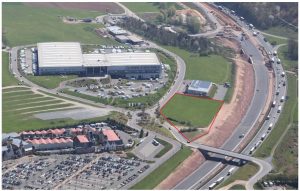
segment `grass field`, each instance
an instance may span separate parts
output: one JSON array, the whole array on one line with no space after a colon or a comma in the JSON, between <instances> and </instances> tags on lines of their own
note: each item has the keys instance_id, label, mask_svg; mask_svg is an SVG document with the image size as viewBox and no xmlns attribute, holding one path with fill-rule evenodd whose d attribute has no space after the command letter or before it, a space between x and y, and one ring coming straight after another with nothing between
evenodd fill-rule
<instances>
[{"instance_id":1,"label":"grass field","mask_svg":"<svg viewBox=\"0 0 300 191\"><path fill-rule=\"evenodd\" d=\"M287 44L286 46L281 46L278 50L278 54L280 55L278 55L281 60L281 64L282 63L285 70L294 71L295 71L296 68L298 68L298 61L292 60L289 59L287 55L288 48Z\"/></svg>"},{"instance_id":2,"label":"grass field","mask_svg":"<svg viewBox=\"0 0 300 191\"><path fill-rule=\"evenodd\" d=\"M141 126L145 129L158 133L162 135L170 138L175 139L171 132L167 129L156 123L150 123L152 124L143 125Z\"/></svg>"},{"instance_id":3,"label":"grass field","mask_svg":"<svg viewBox=\"0 0 300 191\"><path fill-rule=\"evenodd\" d=\"M271 36L264 34L264 36L272 45L272 42L275 42L275 45L283 44L287 44L288 41L285 39L283 39Z\"/></svg>"},{"instance_id":4,"label":"grass field","mask_svg":"<svg viewBox=\"0 0 300 191\"><path fill-rule=\"evenodd\" d=\"M161 139L157 138L156 139L160 144L164 146L164 147L160 152L155 155L155 158L159 158L161 157L170 150L172 149L172 145L169 143Z\"/></svg>"},{"instance_id":5,"label":"grass field","mask_svg":"<svg viewBox=\"0 0 300 191\"><path fill-rule=\"evenodd\" d=\"M298 39L298 34L297 32L293 30L288 27L282 26L275 26L277 27L272 27L268 29L263 31L263 32L275 35L284 37L289 38Z\"/></svg>"},{"instance_id":6,"label":"grass field","mask_svg":"<svg viewBox=\"0 0 300 191\"><path fill-rule=\"evenodd\" d=\"M40 86L48 89L52 89L58 87L61 82L68 80L74 79L78 77L79 76L73 75L57 76L35 76L29 75L25 77L27 78L34 83Z\"/></svg>"},{"instance_id":7,"label":"grass field","mask_svg":"<svg viewBox=\"0 0 300 191\"><path fill-rule=\"evenodd\" d=\"M7 3L2 4L3 21L2 19L4 37L7 45L11 46L31 44L39 42L56 41L74 41L84 43L103 43L116 44L116 41L98 37L93 30L96 28L103 27L103 25L97 24L64 24L59 16L69 16L78 18L95 17L100 15L103 13L90 11L76 10L70 10L54 8L36 8L25 5L21 3Z\"/></svg>"},{"instance_id":8,"label":"grass field","mask_svg":"<svg viewBox=\"0 0 300 191\"><path fill-rule=\"evenodd\" d=\"M152 4L154 3L146 2L122 2L122 4L126 6L126 7L132 11L137 13L142 12L160 12L159 8L156 6Z\"/></svg>"},{"instance_id":9,"label":"grass field","mask_svg":"<svg viewBox=\"0 0 300 191\"><path fill-rule=\"evenodd\" d=\"M190 80L205 80L213 82L219 84L230 81L232 73L232 64L224 58L223 57L218 55L202 56L201 57L197 54L193 54L185 50L176 47L166 46L162 46L165 48L181 57L185 61L186 65L186 70L185 79Z\"/></svg>"},{"instance_id":10,"label":"grass field","mask_svg":"<svg viewBox=\"0 0 300 191\"><path fill-rule=\"evenodd\" d=\"M5 91L2 95L2 131L6 133L9 132L17 132L25 130L29 130L58 127L61 127L69 125L75 125L82 122L93 122L105 120L107 117L119 119L121 118L119 114L115 113L108 116L101 117L83 120L79 121L71 119L43 120L35 118L33 114L42 112L48 109L51 109L51 111L55 111L66 110L68 106L73 106L73 108L79 108L71 104L55 98L34 93L30 91L24 91L23 86L18 93L18 88L13 88L5 89ZM9 90L13 91L15 92L10 92Z\"/></svg>"},{"instance_id":11,"label":"grass field","mask_svg":"<svg viewBox=\"0 0 300 191\"><path fill-rule=\"evenodd\" d=\"M161 182L165 179L187 158L192 154L192 150L191 150L187 147L182 147L184 148L178 151L178 152L165 162L147 176L142 180L129 189L132 190L149 190L154 188Z\"/></svg>"},{"instance_id":12,"label":"grass field","mask_svg":"<svg viewBox=\"0 0 300 191\"><path fill-rule=\"evenodd\" d=\"M15 79L11 73L9 71L9 54L7 52L3 52L2 50L2 87L7 86L17 85L18 83L17 79Z\"/></svg>"},{"instance_id":13,"label":"grass field","mask_svg":"<svg viewBox=\"0 0 300 191\"><path fill-rule=\"evenodd\" d=\"M288 125L293 123L294 112L295 113L298 109L297 105L298 103L297 99L298 101L297 91L298 93L297 77L294 76L290 74L287 74L288 84L288 88L287 95L288 99L287 99L279 118L279 119L271 133L264 142L258 149L254 154L254 156L263 158L269 156L273 147L282 134L288 126Z\"/></svg>"},{"instance_id":14,"label":"grass field","mask_svg":"<svg viewBox=\"0 0 300 191\"><path fill-rule=\"evenodd\" d=\"M236 185L235 185L229 188L229 190L246 190L245 186L243 185L238 184Z\"/></svg>"},{"instance_id":15,"label":"grass field","mask_svg":"<svg viewBox=\"0 0 300 191\"><path fill-rule=\"evenodd\" d=\"M162 112L164 115L176 124L180 124L180 122L185 122L186 125L194 127L201 128L208 126L219 109L222 104L221 102L210 100L208 99L198 98L176 94L166 105L163 109ZM190 125L187 125L189 121Z\"/></svg>"},{"instance_id":16,"label":"grass field","mask_svg":"<svg viewBox=\"0 0 300 191\"><path fill-rule=\"evenodd\" d=\"M242 167L241 167L232 175L222 183L216 187L216 189L219 188L223 187L235 181L236 180L249 180L257 171L258 173L259 167L257 165L251 162L248 163Z\"/></svg>"}]
</instances>

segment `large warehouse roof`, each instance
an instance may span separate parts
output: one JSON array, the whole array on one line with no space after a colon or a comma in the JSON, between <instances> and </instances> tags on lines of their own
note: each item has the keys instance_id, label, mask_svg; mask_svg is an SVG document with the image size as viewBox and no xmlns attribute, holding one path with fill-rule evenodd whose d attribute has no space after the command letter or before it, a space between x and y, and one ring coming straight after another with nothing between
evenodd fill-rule
<instances>
[{"instance_id":1,"label":"large warehouse roof","mask_svg":"<svg viewBox=\"0 0 300 191\"><path fill-rule=\"evenodd\" d=\"M84 64L84 66L88 67L105 66L124 66L143 65L159 65L160 63L155 53L149 53L141 52L143 53L131 52L127 52L125 53L119 53L99 54L83 54Z\"/></svg>"},{"instance_id":2,"label":"large warehouse roof","mask_svg":"<svg viewBox=\"0 0 300 191\"><path fill-rule=\"evenodd\" d=\"M51 42L47 43L37 43L38 51L39 67L78 67L82 66L83 62L82 53L80 43L76 42Z\"/></svg>"}]
</instances>

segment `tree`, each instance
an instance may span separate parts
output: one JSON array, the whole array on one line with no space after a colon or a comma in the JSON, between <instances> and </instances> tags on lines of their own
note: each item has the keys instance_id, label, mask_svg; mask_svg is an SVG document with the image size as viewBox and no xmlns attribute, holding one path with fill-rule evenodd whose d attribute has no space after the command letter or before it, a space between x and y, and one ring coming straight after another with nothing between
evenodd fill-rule
<instances>
[{"instance_id":1,"label":"tree","mask_svg":"<svg viewBox=\"0 0 300 191\"><path fill-rule=\"evenodd\" d=\"M140 131L139 138L142 138L144 135L144 130L142 128Z\"/></svg>"},{"instance_id":2,"label":"tree","mask_svg":"<svg viewBox=\"0 0 300 191\"><path fill-rule=\"evenodd\" d=\"M157 19L159 22L163 22L165 20L164 17L163 13L159 13L158 17L157 15Z\"/></svg>"},{"instance_id":3,"label":"tree","mask_svg":"<svg viewBox=\"0 0 300 191\"><path fill-rule=\"evenodd\" d=\"M289 39L288 42L288 57L292 60L298 60L298 44L295 40L291 39Z\"/></svg>"},{"instance_id":4,"label":"tree","mask_svg":"<svg viewBox=\"0 0 300 191\"><path fill-rule=\"evenodd\" d=\"M176 11L175 7L173 6L167 9L167 13L168 17L171 17L175 15Z\"/></svg>"},{"instance_id":5,"label":"tree","mask_svg":"<svg viewBox=\"0 0 300 191\"><path fill-rule=\"evenodd\" d=\"M193 17L188 17L187 22L188 28L190 32L194 34L199 32L200 28L200 23L197 17L191 16Z\"/></svg>"}]
</instances>

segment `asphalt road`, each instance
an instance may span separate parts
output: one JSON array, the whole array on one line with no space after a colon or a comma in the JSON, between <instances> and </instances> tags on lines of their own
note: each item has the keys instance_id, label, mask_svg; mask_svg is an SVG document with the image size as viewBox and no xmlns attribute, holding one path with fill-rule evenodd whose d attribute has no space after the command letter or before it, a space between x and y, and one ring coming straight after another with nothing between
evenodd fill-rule
<instances>
[{"instance_id":1,"label":"asphalt road","mask_svg":"<svg viewBox=\"0 0 300 191\"><path fill-rule=\"evenodd\" d=\"M271 130L268 130L269 126L270 122L271 123L275 124L279 118L279 114L277 112L278 108L278 104L274 107L275 108L272 108L269 114L270 116L270 120L266 120L259 131L256 135L248 145L242 152L244 154L248 154L249 156L249 153L252 147L261 140L262 135L265 134L268 136ZM282 83L281 81L281 86L279 89L278 86L279 84L282 79L286 81L286 79L280 76L280 75L283 70L283 69L281 64L276 64L277 60L276 58L275 60L275 64L273 64L273 66L276 76L276 84L277 88L275 88L280 90L280 94L276 96L274 91L273 96L275 99L277 103L280 103L280 99L281 97L286 95L286 87L282 87ZM253 189L253 185L260 179L269 171L271 170L271 165L267 162L262 163L264 166L264 168L260 168L259 172L254 176L250 178L246 185L247 190L248 189ZM205 184L201 186L201 189L208 189L209 186L214 182L221 177L227 177L227 174L230 168L234 167L229 165L217 175ZM259 59L258 54L253 54L254 48L252 47L254 46L249 44L249 42L245 42L244 45L244 50L246 45L246 50L253 55L254 63L254 68L256 64L257 66L256 60ZM260 43L267 51L273 52L275 51L271 45L270 44L263 41L263 37L264 36L260 35L257 38L259 39ZM190 189L193 188L198 188L196 187L190 187ZM247 26L243 25L242 26L246 28L246 27ZM282 105L285 103L284 102L280 104ZM257 77L255 81L258 81ZM235 168L236 170L239 168ZM199 174L202 175L203 177L203 174Z\"/></svg>"}]
</instances>

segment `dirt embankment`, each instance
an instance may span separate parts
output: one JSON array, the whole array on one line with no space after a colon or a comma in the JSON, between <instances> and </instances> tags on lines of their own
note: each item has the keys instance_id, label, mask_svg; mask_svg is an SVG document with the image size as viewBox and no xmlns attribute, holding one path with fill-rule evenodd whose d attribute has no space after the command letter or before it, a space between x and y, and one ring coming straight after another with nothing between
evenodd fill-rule
<instances>
[{"instance_id":1,"label":"dirt embankment","mask_svg":"<svg viewBox=\"0 0 300 191\"><path fill-rule=\"evenodd\" d=\"M29 5L33 7L44 7L66 9L76 9L94 11L98 11L102 13L108 13L117 14L124 13L124 12L123 8L122 8L115 3L111 2L66 2L27 2L23 4L25 4Z\"/></svg>"},{"instance_id":2,"label":"dirt embankment","mask_svg":"<svg viewBox=\"0 0 300 191\"><path fill-rule=\"evenodd\" d=\"M172 189L175 186L182 180L198 168L204 161L205 160L203 156L198 150L194 149L192 155L187 158L182 164L178 166L176 170L171 173L167 178L158 185L155 189L164 190Z\"/></svg>"},{"instance_id":3,"label":"dirt embankment","mask_svg":"<svg viewBox=\"0 0 300 191\"><path fill-rule=\"evenodd\" d=\"M236 57L234 58L235 70L235 87L233 95L230 103L224 104L218 115L212 128L210 133L195 141L203 144L212 146L217 147L221 146L229 137L240 122L245 114L250 103L253 95L254 89L254 72L252 66L248 63L246 59L242 57L239 53L240 48L237 42L222 38L218 42L235 50L236 52ZM180 166L162 182L157 186L157 189L171 189L181 181L187 176L199 167L205 160L204 156L200 152L196 150L191 157L184 161L184 163Z\"/></svg>"}]
</instances>

